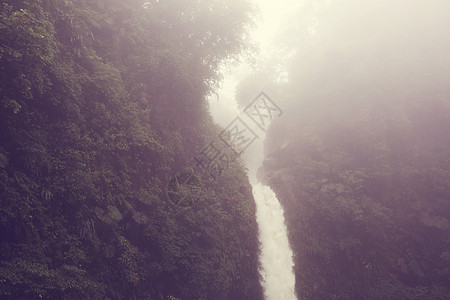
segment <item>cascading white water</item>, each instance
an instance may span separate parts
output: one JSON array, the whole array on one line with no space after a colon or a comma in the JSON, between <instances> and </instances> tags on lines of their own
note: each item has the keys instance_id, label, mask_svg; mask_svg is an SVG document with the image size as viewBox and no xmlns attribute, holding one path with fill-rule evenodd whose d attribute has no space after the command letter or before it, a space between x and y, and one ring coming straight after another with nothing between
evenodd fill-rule
<instances>
[{"instance_id":1,"label":"cascading white water","mask_svg":"<svg viewBox=\"0 0 450 300\"><path fill-rule=\"evenodd\" d=\"M261 252L260 261L262 269L261 272L263 283L264 293L267 300L293 300L297 299L295 295L295 277L293 271L293 255L288 241L287 230L285 222L283 209L278 200L275 194L270 188L259 183L252 183L254 196L256 204L256 216L259 229L259 238L261 245Z\"/></svg>"},{"instance_id":2,"label":"cascading white water","mask_svg":"<svg viewBox=\"0 0 450 300\"><path fill-rule=\"evenodd\" d=\"M293 272L293 254L289 244L287 230L284 217L284 211L275 194L269 187L258 183L256 173L264 158L263 154L265 133L258 130L255 124L243 116L243 120L247 121L247 125L260 135L243 154L243 158L248 168L248 175L252 184L253 194L256 204L256 216L259 232L259 240L261 247L260 261L261 267L260 271L262 279L261 283L264 289L264 295L267 300L293 300L297 299L295 293L295 276ZM237 107L233 107L233 103L223 106L230 111L234 110L238 111ZM220 109L221 113L226 109Z\"/></svg>"},{"instance_id":3,"label":"cascading white water","mask_svg":"<svg viewBox=\"0 0 450 300\"><path fill-rule=\"evenodd\" d=\"M260 258L262 281L266 300L288 300L297 299L295 292L295 276L293 270L293 254L289 244L283 209L273 191L269 187L256 183L256 171L264 158L263 151L263 142L265 135L257 128L252 128L260 136L242 156L249 169L249 177L252 181L253 193L256 204L256 212L259 231L259 239L261 246L261 254ZM278 61L280 67L283 63L280 55L273 52L273 44L276 40L277 30L283 27L284 22L292 12L295 12L302 1L294 0L256 0L255 2L260 10L262 18L259 22L257 27L251 34L254 40L258 45L260 52L254 59L262 64L271 56L275 55L272 61ZM234 98L237 84L246 76L252 73L252 67L244 64L239 67L223 67L230 72L225 77L223 85L218 94L221 101L210 101L211 112L217 122L226 128L232 118L240 113ZM244 118L248 126L254 126L251 121ZM279 75L274 77L283 78L281 70Z\"/></svg>"}]
</instances>

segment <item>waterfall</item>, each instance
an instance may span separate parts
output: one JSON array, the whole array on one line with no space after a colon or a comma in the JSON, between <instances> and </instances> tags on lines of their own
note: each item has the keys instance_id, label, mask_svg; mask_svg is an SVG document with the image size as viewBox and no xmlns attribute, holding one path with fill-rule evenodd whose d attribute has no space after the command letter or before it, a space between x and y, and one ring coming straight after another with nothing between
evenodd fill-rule
<instances>
[{"instance_id":1,"label":"waterfall","mask_svg":"<svg viewBox=\"0 0 450 300\"><path fill-rule=\"evenodd\" d=\"M256 215L259 231L259 239L261 247L260 259L262 283L266 300L286 300L297 299L295 292L295 276L293 270L293 254L289 244L283 209L274 192L267 186L257 183L256 174L264 158L263 150L266 131L257 126L240 111L235 100L237 86L247 76L254 73L255 69L251 65L243 63L238 66L224 65L222 70L225 75L222 87L218 91L216 100L210 99L210 111L216 121L225 128L229 128L230 122L236 116L240 115L248 127L257 133L258 137L244 153L242 157L248 168L248 175L252 184L256 207ZM273 47L278 35L277 30L283 27L284 22L292 13L297 11L300 1L292 0L281 0L277 1L263 0L256 0L255 2L261 11L262 18L258 23L256 29L251 32L252 38L258 45L260 52L254 56L255 61L264 64L271 55L274 62L280 62L279 67L285 63L276 52L271 52L277 47ZM281 68L277 77L280 81L283 78ZM273 109L265 115L272 117ZM254 97L263 90L255 90ZM246 99L249 103L251 103L252 99ZM243 137L240 141L248 139Z\"/></svg>"},{"instance_id":2,"label":"waterfall","mask_svg":"<svg viewBox=\"0 0 450 300\"><path fill-rule=\"evenodd\" d=\"M258 183L256 174L258 169L264 159L264 145L265 133L258 132L256 126L248 121L247 125L260 134L259 136L243 154L242 157L248 168L248 176L252 184L253 194L256 205L256 216L259 232L259 241L261 246L260 263L261 267L260 272L262 279L261 283L264 290L265 299L270 300L293 300L297 299L295 293L295 276L293 270L294 263L292 250L289 244L287 230L284 217L284 211L275 194L269 187ZM221 112L225 111L224 107L232 111L232 107L237 111L239 110L231 104L223 107L217 111ZM223 125L226 129L229 125Z\"/></svg>"},{"instance_id":3,"label":"waterfall","mask_svg":"<svg viewBox=\"0 0 450 300\"><path fill-rule=\"evenodd\" d=\"M297 299L295 295L295 277L293 271L293 254L288 241L287 230L284 218L284 211L275 194L270 188L259 183L252 183L254 196L256 204L256 216L259 229L259 238L261 246L261 251L260 262L262 267L261 272L265 297L268 300L286 300Z\"/></svg>"}]
</instances>

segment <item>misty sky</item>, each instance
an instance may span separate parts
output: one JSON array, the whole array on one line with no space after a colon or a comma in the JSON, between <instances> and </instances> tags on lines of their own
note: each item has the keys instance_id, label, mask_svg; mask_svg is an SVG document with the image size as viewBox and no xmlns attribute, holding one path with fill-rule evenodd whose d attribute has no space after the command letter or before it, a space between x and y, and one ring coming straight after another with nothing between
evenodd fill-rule
<instances>
[{"instance_id":1,"label":"misty sky","mask_svg":"<svg viewBox=\"0 0 450 300\"><path fill-rule=\"evenodd\" d=\"M450 1L439 0L435 1L404 0L398 1L324 0L287 1L257 1L260 12L252 36L259 51L252 62L232 68L224 67L225 78L218 99L211 99L211 111L215 119L220 125L225 126L239 113L235 99L242 105L250 102L259 92L264 91L286 112L273 122L266 139L264 134L243 154L252 178L264 157L262 149L265 148L266 159L272 153L277 153L290 142L304 139L292 137L301 133L303 128L314 128L314 133L329 141L339 141L348 149L362 149L364 153L381 152L381 137L403 132L402 148L415 145L416 153L425 153L428 142L433 133L421 131L418 120L413 120L415 109L440 101L449 108L450 104L447 98L450 72ZM365 139L364 145L358 145L358 136ZM430 120L422 121L432 124L434 116L430 116ZM302 145L293 145L291 149L298 149ZM366 163L362 157L361 163Z\"/></svg>"},{"instance_id":2,"label":"misty sky","mask_svg":"<svg viewBox=\"0 0 450 300\"><path fill-rule=\"evenodd\" d=\"M279 34L289 27L290 20L295 19L295 15L301 6L302 1L288 0L273 1L269 0L256 0L257 14L255 18L255 25L252 31L251 38L257 50L253 55L250 62L244 59L240 64L231 66L223 64L222 71L224 78L217 95L210 96L210 110L216 122L225 127L231 122L234 117L239 115L240 111L235 99L237 86L242 80L263 69L269 64L281 66L281 69L277 69L278 75L275 76L281 80L286 79L282 76L286 73L286 59L279 56ZM250 148L244 153L243 157L250 169L251 177L254 175L263 157L263 148L264 134L252 144ZM246 101L250 102L257 94L254 95Z\"/></svg>"},{"instance_id":3,"label":"misty sky","mask_svg":"<svg viewBox=\"0 0 450 300\"><path fill-rule=\"evenodd\" d=\"M364 103L377 103L394 106L401 101L407 101L408 94L421 93L432 87L441 87L448 82L450 39L447 30L450 26L450 2L441 0L429 2L421 1L358 1L354 0L328 1L256 1L260 10L252 36L259 50L252 63L242 63L235 67L224 66L223 71L225 77L219 93L219 100L215 95L210 101L212 114L219 125L226 126L239 112L235 100L238 84L255 73L262 74L278 84L278 88L265 82L248 89L246 96L248 103L261 89L266 92L287 112L272 130L291 131L299 118L306 119L316 118L318 122L330 122L347 114L364 114ZM251 145L244 157L252 170L252 160L260 161L260 145ZM280 147L284 144L281 138L274 143ZM384 95L380 98L379 91L384 91ZM272 134L272 140L278 138ZM315 112L321 115L315 117Z\"/></svg>"},{"instance_id":4,"label":"misty sky","mask_svg":"<svg viewBox=\"0 0 450 300\"><path fill-rule=\"evenodd\" d=\"M253 63L244 62L236 66L223 66L224 79L219 94L219 99L214 95L210 101L210 109L215 119L220 125L227 126L231 118L239 113L234 99L236 86L243 79L251 74L257 69L261 68L268 60L272 61L276 60L277 64L283 61L277 54L277 36L283 29L289 26L288 20L293 19L300 6L301 1L289 0L271 1L273 0L254 0L258 11L255 20L255 26L252 31L251 37L258 50L252 58Z\"/></svg>"}]
</instances>

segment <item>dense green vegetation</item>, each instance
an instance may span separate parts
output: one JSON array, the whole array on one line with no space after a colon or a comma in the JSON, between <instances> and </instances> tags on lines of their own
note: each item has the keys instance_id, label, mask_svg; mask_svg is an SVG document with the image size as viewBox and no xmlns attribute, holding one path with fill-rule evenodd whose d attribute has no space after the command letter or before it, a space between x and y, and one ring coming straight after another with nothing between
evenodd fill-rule
<instances>
[{"instance_id":1,"label":"dense green vegetation","mask_svg":"<svg viewBox=\"0 0 450 300\"><path fill-rule=\"evenodd\" d=\"M427 3L400 1L397 6L388 1L375 1L370 4L350 0L351 9L337 1L315 16L317 31L309 45L300 45L289 70L289 83L274 84L272 93L286 113L272 125L266 144L266 157L261 175L277 194L284 207L291 243L295 256L296 291L300 299L449 299L450 257L450 102L448 85L450 78L449 38L442 29L449 25L448 11ZM378 22L381 15L385 22Z\"/></svg>"},{"instance_id":2,"label":"dense green vegetation","mask_svg":"<svg viewBox=\"0 0 450 300\"><path fill-rule=\"evenodd\" d=\"M205 98L218 81L217 66L221 61L234 58L247 48L245 36L251 8L243 1L199 0L195 1L51 0L5 0L0 6L0 299L164 299L174 297L185 299L258 299L262 297L258 271L258 247L254 204L246 174L238 161L217 183L207 176L202 176L203 198L192 207L182 208L176 206L166 199L165 188L173 174L188 167L196 153L221 130L212 123Z\"/></svg>"},{"instance_id":3,"label":"dense green vegetation","mask_svg":"<svg viewBox=\"0 0 450 300\"><path fill-rule=\"evenodd\" d=\"M305 126L301 133L291 138L289 145L272 153L264 163L265 180L276 192L280 201L285 205L290 238L295 255L297 292L302 299L449 299L448 279L450 275L450 229L448 216L450 209L450 143L443 128L450 128L450 109L443 110L442 104L436 104L416 116L420 118L430 118L429 113L440 117L431 124L420 124L417 119L412 124L426 130L426 136L422 142L409 139L413 131L404 122L412 122L409 118L397 124L396 132L388 132L386 123L372 118L356 125L367 126L372 125L373 131L367 132L345 126Z\"/></svg>"}]
</instances>

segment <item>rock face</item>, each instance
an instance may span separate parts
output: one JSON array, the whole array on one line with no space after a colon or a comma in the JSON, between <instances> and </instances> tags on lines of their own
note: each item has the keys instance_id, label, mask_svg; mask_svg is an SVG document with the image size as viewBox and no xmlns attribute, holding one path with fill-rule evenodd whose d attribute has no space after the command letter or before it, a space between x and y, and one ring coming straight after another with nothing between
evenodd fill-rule
<instances>
[{"instance_id":1,"label":"rock face","mask_svg":"<svg viewBox=\"0 0 450 300\"><path fill-rule=\"evenodd\" d=\"M240 162L231 164L224 175L215 181L206 174L198 175L202 193L191 206L179 207L167 198L166 189L171 178L181 170L194 170L191 162L207 141L218 135L222 130L214 125L208 112L205 98L217 79L217 64L245 47L244 29L249 11L244 2L235 6L226 6L220 1L178 1L176 5L168 1L148 1L144 7L140 1L99 1L83 0L61 1L6 1L0 8L0 299L262 299L258 270L258 245L254 203L249 182ZM234 18L236 27L221 26ZM215 20L205 25L205 20Z\"/></svg>"}]
</instances>

